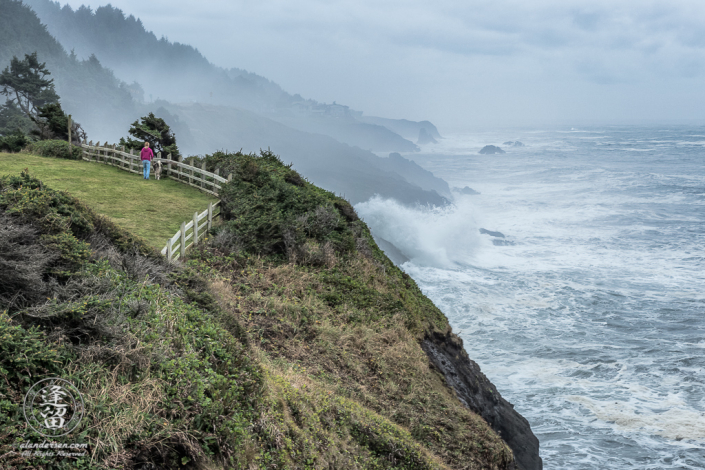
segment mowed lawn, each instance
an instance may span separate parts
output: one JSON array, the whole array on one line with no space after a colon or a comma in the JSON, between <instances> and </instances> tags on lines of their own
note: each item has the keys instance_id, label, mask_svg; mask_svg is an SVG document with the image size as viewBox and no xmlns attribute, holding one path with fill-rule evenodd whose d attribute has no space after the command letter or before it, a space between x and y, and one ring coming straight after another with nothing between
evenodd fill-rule
<instances>
[{"instance_id":1,"label":"mowed lawn","mask_svg":"<svg viewBox=\"0 0 705 470\"><path fill-rule=\"evenodd\" d=\"M97 212L107 216L120 226L143 238L154 247L161 250L166 244L167 239L175 234L182 222L191 220L195 212L201 212L207 208L209 202L215 202L217 199L188 186L168 179L145 181L141 175L134 174L100 163L49 158L24 154L14 154L0 153L0 176L11 174L19 174L25 168L29 169L30 174L40 179L51 189L67 191L84 202Z\"/></svg>"}]
</instances>

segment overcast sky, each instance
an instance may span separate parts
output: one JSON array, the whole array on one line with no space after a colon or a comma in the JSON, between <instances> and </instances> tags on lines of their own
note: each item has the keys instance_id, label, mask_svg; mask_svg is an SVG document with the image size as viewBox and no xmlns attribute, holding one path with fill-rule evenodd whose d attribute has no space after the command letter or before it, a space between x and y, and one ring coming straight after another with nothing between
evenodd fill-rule
<instances>
[{"instance_id":1,"label":"overcast sky","mask_svg":"<svg viewBox=\"0 0 705 470\"><path fill-rule=\"evenodd\" d=\"M497 126L623 122L690 120L705 124L705 1L587 0L464 1L460 0L359 0L337 1L307 0L210 0L197 2L180 0L112 0L112 5L136 16L159 37L192 45L218 66L243 68L274 80L287 91L325 102L336 101L371 115L419 120L429 119L446 129L461 129L480 125ZM95 8L108 2L72 0L68 2L75 9L83 3Z\"/></svg>"}]
</instances>

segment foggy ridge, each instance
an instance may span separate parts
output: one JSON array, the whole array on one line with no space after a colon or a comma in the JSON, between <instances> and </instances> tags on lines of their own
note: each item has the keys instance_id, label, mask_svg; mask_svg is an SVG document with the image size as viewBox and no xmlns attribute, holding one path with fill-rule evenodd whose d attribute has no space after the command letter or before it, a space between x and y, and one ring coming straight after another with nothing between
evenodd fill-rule
<instances>
[{"instance_id":1,"label":"foggy ridge","mask_svg":"<svg viewBox=\"0 0 705 470\"><path fill-rule=\"evenodd\" d=\"M196 49L188 45L171 42L148 31L140 20L109 5L93 10L84 6L76 9L48 0L30 0L26 2L37 14L16 0L0 0L4 36L0 50L0 67L5 67L12 56L36 51L52 72L63 105L83 126L92 140L115 142L127 133L130 123L150 111L164 118L175 132L181 149L187 155L201 155L222 149L252 151L267 147L290 162L314 183L345 196L354 203L366 200L376 194L410 204L447 204L447 184L403 157L381 158L373 153L410 152L418 150L414 136L421 130L439 138L438 130L430 123L369 117L338 103L327 104L288 93L264 77L236 68L228 70L214 66ZM19 16L24 27L16 27Z\"/></svg>"}]
</instances>

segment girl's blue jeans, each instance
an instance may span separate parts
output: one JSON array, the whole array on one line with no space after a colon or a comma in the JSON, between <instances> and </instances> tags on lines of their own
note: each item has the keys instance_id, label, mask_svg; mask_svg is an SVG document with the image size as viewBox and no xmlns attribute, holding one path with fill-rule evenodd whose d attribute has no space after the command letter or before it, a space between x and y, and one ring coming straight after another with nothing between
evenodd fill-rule
<instances>
[{"instance_id":1,"label":"girl's blue jeans","mask_svg":"<svg viewBox=\"0 0 705 470\"><path fill-rule=\"evenodd\" d=\"M144 179L149 179L150 170L150 166L151 162L148 160L144 160L142 161L143 167L143 173Z\"/></svg>"}]
</instances>

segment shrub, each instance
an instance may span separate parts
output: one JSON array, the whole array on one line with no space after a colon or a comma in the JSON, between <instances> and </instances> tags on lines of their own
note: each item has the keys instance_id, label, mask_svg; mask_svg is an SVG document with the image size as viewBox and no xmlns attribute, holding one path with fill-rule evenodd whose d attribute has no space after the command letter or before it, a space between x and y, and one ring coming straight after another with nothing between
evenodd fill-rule
<instances>
[{"instance_id":1,"label":"shrub","mask_svg":"<svg viewBox=\"0 0 705 470\"><path fill-rule=\"evenodd\" d=\"M348 222L354 212L349 203L329 192L308 183L270 151L262 151L259 155L238 153L230 154L219 152L205 157L207 168L212 171L217 167L233 174L232 181L224 185L220 193L226 224L224 230L231 232L242 250L254 254L274 255L305 263L332 266L335 253L345 253L355 249L355 238Z\"/></svg>"},{"instance_id":2,"label":"shrub","mask_svg":"<svg viewBox=\"0 0 705 470\"><path fill-rule=\"evenodd\" d=\"M70 153L68 142L60 140L46 140L32 143L25 148L25 152L47 157L60 158L72 160L80 160L82 157L82 150L79 146L73 145Z\"/></svg>"},{"instance_id":3,"label":"shrub","mask_svg":"<svg viewBox=\"0 0 705 470\"><path fill-rule=\"evenodd\" d=\"M16 306L23 307L37 302L47 297L51 291L51 285L45 281L44 274L58 256L39 244L39 236L35 228L25 224L19 224L10 217L4 214L0 214L0 311Z\"/></svg>"},{"instance_id":4,"label":"shrub","mask_svg":"<svg viewBox=\"0 0 705 470\"><path fill-rule=\"evenodd\" d=\"M19 152L29 144L30 144L31 140L19 130L17 130L13 133L0 138L0 151L11 152Z\"/></svg>"}]
</instances>

